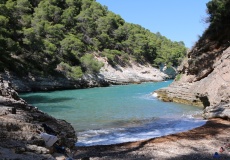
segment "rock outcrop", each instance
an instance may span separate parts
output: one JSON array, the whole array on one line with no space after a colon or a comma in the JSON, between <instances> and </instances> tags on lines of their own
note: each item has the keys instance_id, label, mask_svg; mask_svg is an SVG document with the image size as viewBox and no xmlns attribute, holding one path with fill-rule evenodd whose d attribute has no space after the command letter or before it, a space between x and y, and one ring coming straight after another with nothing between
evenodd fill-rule
<instances>
[{"instance_id":1,"label":"rock outcrop","mask_svg":"<svg viewBox=\"0 0 230 160\"><path fill-rule=\"evenodd\" d=\"M177 69L175 67L171 66L172 67L168 67L165 65L161 65L160 67L160 71L167 75L168 77L168 78L173 79L177 76L178 72L177 74Z\"/></svg>"},{"instance_id":2,"label":"rock outcrop","mask_svg":"<svg viewBox=\"0 0 230 160\"><path fill-rule=\"evenodd\" d=\"M208 118L218 117L226 119L230 119L230 58L230 11L229 13L230 2L229 0L223 1L216 1L212 0L214 1L210 1L206 4L208 16L205 21L209 23L208 29L207 28L183 61L180 67L178 67L178 75L175 80L177 81L167 88L157 91L159 94L159 98L166 100L175 101L175 102L192 104L202 106L204 107L203 117Z\"/></svg>"},{"instance_id":3,"label":"rock outcrop","mask_svg":"<svg viewBox=\"0 0 230 160\"><path fill-rule=\"evenodd\" d=\"M34 75L31 75L20 77L15 74L10 72L5 72L7 73L2 73L1 76L4 80L9 81L11 84L12 88L18 92L22 92L41 91L48 91L57 90L72 89L87 88L91 87L108 86L109 84L99 75L85 75L81 78L77 80L69 79L63 76L64 77L56 76L58 77L50 76L46 77L42 77Z\"/></svg>"},{"instance_id":4,"label":"rock outcrop","mask_svg":"<svg viewBox=\"0 0 230 160\"><path fill-rule=\"evenodd\" d=\"M29 74L28 76L20 77L13 73L9 72L4 73L0 74L0 75L4 80L8 81L12 84L12 88L19 92L43 91L59 90L68 89L93 88L91 87L103 87L108 86L111 84L115 84L115 85L135 83L148 82L162 81L166 79L172 78L171 76L164 73L148 64L143 65L135 63L130 63L130 65L125 67L119 66L121 65L111 66L107 61L107 60L101 57L94 57L104 64L99 73L95 74L85 74L80 78L76 80L64 77L64 76L61 77L60 75L55 77L54 76L42 77L34 75Z\"/></svg>"},{"instance_id":5,"label":"rock outcrop","mask_svg":"<svg viewBox=\"0 0 230 160\"><path fill-rule=\"evenodd\" d=\"M73 127L67 122L63 120L58 120L41 111L39 111L36 107L28 105L25 101L19 98L17 93L11 88L9 83L0 79L0 142L0 159L21 159L25 160L48 159L55 159L52 155L49 149L45 145L44 139L42 139L37 131L46 132L42 126L43 122L54 129L57 134L58 142L63 146L70 149L74 148L74 145L77 139Z\"/></svg>"},{"instance_id":6,"label":"rock outcrop","mask_svg":"<svg viewBox=\"0 0 230 160\"><path fill-rule=\"evenodd\" d=\"M159 98L165 101L171 101L181 103L189 104L204 107L204 111L203 116L206 118L220 117L221 118L230 119L230 55L230 47L226 47L230 45L219 46L208 42L209 46L205 45L202 47L195 47L189 54L187 58L179 69L180 74L178 76L177 81L173 82L169 87L161 89L157 91ZM209 48L207 52L207 47Z\"/></svg>"},{"instance_id":7,"label":"rock outcrop","mask_svg":"<svg viewBox=\"0 0 230 160\"><path fill-rule=\"evenodd\" d=\"M151 82L162 81L169 78L169 76L168 75L153 67L149 64L147 63L144 65L138 64L133 62L128 65L124 66L120 65L112 66L108 63L107 59L102 57L96 57L98 61L102 62L104 65L101 69L99 75L101 75L104 79L106 81L110 84L125 84L134 83Z\"/></svg>"}]
</instances>

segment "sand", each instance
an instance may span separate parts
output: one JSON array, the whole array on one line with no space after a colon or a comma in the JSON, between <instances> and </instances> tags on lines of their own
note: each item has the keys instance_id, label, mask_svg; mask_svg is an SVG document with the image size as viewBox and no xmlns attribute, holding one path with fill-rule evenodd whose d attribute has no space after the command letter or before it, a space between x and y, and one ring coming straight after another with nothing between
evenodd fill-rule
<instances>
[{"instance_id":1,"label":"sand","mask_svg":"<svg viewBox=\"0 0 230 160\"><path fill-rule=\"evenodd\" d=\"M81 147L77 147L74 159L79 159L102 160L108 160L113 159L120 160L118 159L133 160L148 160L152 159L161 160L208 160L213 159L214 152L217 152L222 160L230 160L230 148L226 147L227 143L230 145L230 120L214 119L209 119L205 125L186 132L179 133L157 138L142 141L125 143L113 145L101 146ZM226 150L220 153L220 147L222 147Z\"/></svg>"}]
</instances>

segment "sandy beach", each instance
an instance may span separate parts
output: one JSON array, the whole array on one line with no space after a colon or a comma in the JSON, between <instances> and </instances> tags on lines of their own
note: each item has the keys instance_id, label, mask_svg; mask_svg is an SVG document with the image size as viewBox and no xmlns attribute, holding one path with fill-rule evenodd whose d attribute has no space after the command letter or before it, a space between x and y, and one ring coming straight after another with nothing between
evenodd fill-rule
<instances>
[{"instance_id":1,"label":"sandy beach","mask_svg":"<svg viewBox=\"0 0 230 160\"><path fill-rule=\"evenodd\" d=\"M216 118L216 119L209 119L205 125L186 132L179 133L157 138L142 141L125 143L113 145L101 146L81 147L77 147L74 159L106 160L114 159L118 160L120 159L133 160L148 160L152 159L161 160L206 160L214 159L213 156L216 151L220 157L218 159L226 160L230 160L230 147L227 147L228 143L230 145L230 121ZM219 149L223 147L224 151L222 153Z\"/></svg>"}]
</instances>

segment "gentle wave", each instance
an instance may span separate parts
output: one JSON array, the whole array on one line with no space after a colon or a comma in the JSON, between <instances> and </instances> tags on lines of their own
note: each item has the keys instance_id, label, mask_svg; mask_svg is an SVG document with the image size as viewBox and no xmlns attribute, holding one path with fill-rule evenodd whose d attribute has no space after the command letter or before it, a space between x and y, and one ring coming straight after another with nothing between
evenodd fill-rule
<instances>
[{"instance_id":1,"label":"gentle wave","mask_svg":"<svg viewBox=\"0 0 230 160\"><path fill-rule=\"evenodd\" d=\"M183 118L179 119L161 119L157 121L155 121L151 123L147 123L140 126L127 128L115 128L102 130L92 130L78 133L78 141L75 146L84 146L105 145L116 144L120 143L137 141L141 140L145 140L157 137L159 137L167 135L185 131L204 125L206 122L206 120L190 118Z\"/></svg>"},{"instance_id":2,"label":"gentle wave","mask_svg":"<svg viewBox=\"0 0 230 160\"><path fill-rule=\"evenodd\" d=\"M154 100L158 100L156 97L158 96L154 96L151 92L151 94L146 94L134 97L137 98L145 100L152 100L150 101Z\"/></svg>"},{"instance_id":3,"label":"gentle wave","mask_svg":"<svg viewBox=\"0 0 230 160\"><path fill-rule=\"evenodd\" d=\"M155 92L151 94L153 97L157 97L159 95Z\"/></svg>"}]
</instances>

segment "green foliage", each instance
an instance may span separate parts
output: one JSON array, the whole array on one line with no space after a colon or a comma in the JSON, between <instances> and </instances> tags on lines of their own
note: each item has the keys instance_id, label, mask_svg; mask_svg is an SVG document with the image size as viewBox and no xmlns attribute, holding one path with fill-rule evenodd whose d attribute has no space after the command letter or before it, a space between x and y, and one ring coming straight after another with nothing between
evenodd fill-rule
<instances>
[{"instance_id":1,"label":"green foliage","mask_svg":"<svg viewBox=\"0 0 230 160\"><path fill-rule=\"evenodd\" d=\"M122 53L120 51L114 50L104 49L102 53L101 54L102 56L107 57L109 63L113 66L115 66L117 64L116 57L121 56Z\"/></svg>"},{"instance_id":2,"label":"green foliage","mask_svg":"<svg viewBox=\"0 0 230 160\"><path fill-rule=\"evenodd\" d=\"M80 59L81 61L82 67L84 67L84 69L85 69L87 73L98 73L100 69L103 65L103 63L101 62L97 62L99 61L95 60L93 55L91 54L86 54Z\"/></svg>"},{"instance_id":3,"label":"green foliage","mask_svg":"<svg viewBox=\"0 0 230 160\"><path fill-rule=\"evenodd\" d=\"M84 51L84 45L78 37L72 34L68 34L70 35L66 35L64 39L60 42L61 48L61 52L62 54L67 56L71 54L77 57L79 57Z\"/></svg>"},{"instance_id":4,"label":"green foliage","mask_svg":"<svg viewBox=\"0 0 230 160\"><path fill-rule=\"evenodd\" d=\"M208 10L207 11L209 15L209 22L214 23L226 23L230 24L229 17L230 19L230 0L212 0L208 2L207 5Z\"/></svg>"},{"instance_id":5,"label":"green foliage","mask_svg":"<svg viewBox=\"0 0 230 160\"><path fill-rule=\"evenodd\" d=\"M101 5L94 0L12 0L2 0L0 3L0 58L0 68L12 69L8 62L10 61L12 66L16 64L26 71L40 73L43 75L55 72L58 65L62 66L64 75L75 79L81 76L84 72L93 73L98 72L103 65L95 60L93 55L88 53L98 52L107 58L110 64L115 65L117 64L124 65L128 64L131 59L141 63L149 62L155 65L162 63L169 65L178 65L181 58L186 54L186 49L183 43L177 42L173 42L162 36L160 33L154 34L139 25L127 23L119 16L109 11L107 7Z\"/></svg>"},{"instance_id":6,"label":"green foliage","mask_svg":"<svg viewBox=\"0 0 230 160\"><path fill-rule=\"evenodd\" d=\"M178 74L175 79L175 81L179 81L181 79L182 75L183 74Z\"/></svg>"},{"instance_id":7,"label":"green foliage","mask_svg":"<svg viewBox=\"0 0 230 160\"><path fill-rule=\"evenodd\" d=\"M82 71L80 66L70 66L69 64L62 62L59 64L60 69L61 67L61 72L62 72L69 78L77 80L79 78L83 75Z\"/></svg>"},{"instance_id":8,"label":"green foliage","mask_svg":"<svg viewBox=\"0 0 230 160\"><path fill-rule=\"evenodd\" d=\"M221 46L228 45L230 38L230 0L211 0L206 4L207 8L206 12L208 13L208 17L206 18L206 22L209 23L209 26L205 31L202 36L199 37L199 41L195 44L197 44L197 47L207 43L207 42L208 41L206 40L216 42L214 43L218 45L218 49L220 45ZM204 52L209 50L211 49L212 50L214 48L206 46Z\"/></svg>"},{"instance_id":9,"label":"green foliage","mask_svg":"<svg viewBox=\"0 0 230 160\"><path fill-rule=\"evenodd\" d=\"M165 64L170 67L171 66L178 66L181 62L182 58L184 57L186 53L186 49L184 48L184 44L181 42L172 42L166 39L165 40L163 43L161 43L160 49L155 60L154 59L155 64Z\"/></svg>"},{"instance_id":10,"label":"green foliage","mask_svg":"<svg viewBox=\"0 0 230 160\"><path fill-rule=\"evenodd\" d=\"M211 0L211 1L207 3L207 12L209 15L207 22L210 22L210 26L209 27L203 35L201 39L199 40L202 40L207 34L210 38L209 39L218 41L221 44L229 43L228 42L230 38L230 34L229 30L230 26L230 0Z\"/></svg>"}]
</instances>

